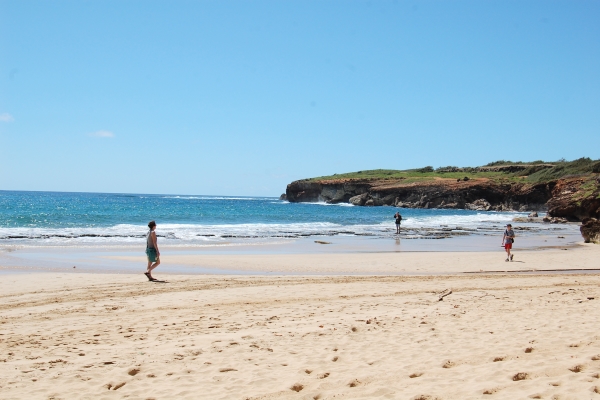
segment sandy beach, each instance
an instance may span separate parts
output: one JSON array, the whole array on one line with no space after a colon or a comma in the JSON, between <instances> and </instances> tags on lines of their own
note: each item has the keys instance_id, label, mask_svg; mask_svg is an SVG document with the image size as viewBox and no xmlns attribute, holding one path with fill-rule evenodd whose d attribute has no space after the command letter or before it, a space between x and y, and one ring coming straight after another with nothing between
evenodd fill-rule
<instances>
[{"instance_id":1,"label":"sandy beach","mask_svg":"<svg viewBox=\"0 0 600 400\"><path fill-rule=\"evenodd\" d=\"M597 310L600 299L600 275L595 273L463 274L495 268L491 260L502 267L539 269L555 267L597 268L600 246L582 245L570 249L521 252L519 258L526 263L497 263L500 253L402 253L405 276L368 275L389 270L389 254L374 255L370 264L357 254L255 256L244 263L236 256L210 256L213 266L247 268L278 265L304 266L306 273L321 268L326 274L334 260L366 275L272 276L168 275L168 263L155 272L168 283L149 283L139 274L59 273L2 274L0 332L0 399L52 399L95 398L168 399L172 398L233 399L467 399L494 398L600 399L600 315ZM449 274L414 276L408 274L439 271L440 262ZM439 301L440 293L453 292Z\"/></svg>"},{"instance_id":2,"label":"sandy beach","mask_svg":"<svg viewBox=\"0 0 600 400\"><path fill-rule=\"evenodd\" d=\"M34 1L0 0L0 145L0 400L448 400L495 399L600 400L600 29L600 1L143 1Z\"/></svg>"}]
</instances>

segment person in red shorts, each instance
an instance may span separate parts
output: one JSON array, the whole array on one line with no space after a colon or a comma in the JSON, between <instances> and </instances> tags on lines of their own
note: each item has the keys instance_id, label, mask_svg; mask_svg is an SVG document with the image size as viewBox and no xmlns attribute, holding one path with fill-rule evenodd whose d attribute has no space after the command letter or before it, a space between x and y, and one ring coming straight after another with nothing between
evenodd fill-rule
<instances>
[{"instance_id":1,"label":"person in red shorts","mask_svg":"<svg viewBox=\"0 0 600 400\"><path fill-rule=\"evenodd\" d=\"M512 231L512 226L511 224L507 224L506 229L503 236L503 240L502 242L504 247L507 254L506 262L511 261L513 261L513 254L511 254L512 245L514 242L515 234L513 230Z\"/></svg>"}]
</instances>

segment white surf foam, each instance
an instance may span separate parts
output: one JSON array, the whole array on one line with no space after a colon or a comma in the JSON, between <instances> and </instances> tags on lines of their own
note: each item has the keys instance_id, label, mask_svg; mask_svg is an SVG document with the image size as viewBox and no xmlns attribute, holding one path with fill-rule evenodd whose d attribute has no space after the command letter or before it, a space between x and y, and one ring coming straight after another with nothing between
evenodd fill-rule
<instances>
[{"instance_id":1,"label":"white surf foam","mask_svg":"<svg viewBox=\"0 0 600 400\"><path fill-rule=\"evenodd\" d=\"M323 222L272 224L266 223L231 224L160 224L157 230L158 237L170 244L195 245L210 242L219 242L237 240L292 238L321 235L369 235L380 236L395 232L394 220L390 219L373 224L342 224ZM108 227L62 228L0 228L0 244L41 245L123 245L143 243L148 230L145 226L129 224L120 224ZM408 217L402 221L402 229L409 234L419 234L419 231L437 231L459 230L475 232L480 231L499 231L517 215L522 216L522 213L483 213ZM572 231L578 230L577 226L571 225L514 223L515 227L527 227L539 232L555 230Z\"/></svg>"}]
</instances>

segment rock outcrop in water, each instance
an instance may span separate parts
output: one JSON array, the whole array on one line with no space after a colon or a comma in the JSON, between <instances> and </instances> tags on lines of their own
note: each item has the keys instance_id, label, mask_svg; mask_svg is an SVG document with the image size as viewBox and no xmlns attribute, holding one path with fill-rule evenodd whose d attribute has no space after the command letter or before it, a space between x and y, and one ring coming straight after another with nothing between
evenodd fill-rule
<instances>
[{"instance_id":1,"label":"rock outcrop in water","mask_svg":"<svg viewBox=\"0 0 600 400\"><path fill-rule=\"evenodd\" d=\"M584 242L588 243L592 242L593 243L600 244L600 220L593 218L585 218L582 222L580 229L582 235L584 239Z\"/></svg>"}]
</instances>

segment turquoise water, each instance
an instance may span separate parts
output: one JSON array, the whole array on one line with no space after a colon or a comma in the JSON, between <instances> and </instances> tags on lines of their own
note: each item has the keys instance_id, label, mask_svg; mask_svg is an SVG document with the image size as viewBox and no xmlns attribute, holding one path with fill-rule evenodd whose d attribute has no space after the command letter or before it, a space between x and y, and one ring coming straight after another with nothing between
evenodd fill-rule
<instances>
[{"instance_id":1,"label":"turquoise water","mask_svg":"<svg viewBox=\"0 0 600 400\"><path fill-rule=\"evenodd\" d=\"M228 197L214 196L38 192L0 191L0 245L62 246L79 245L93 246L139 244L144 239L148 221L155 220L158 226L157 232L165 244L184 246L208 245L231 240L241 242L286 240L300 237L341 235L356 236L390 236L395 234L393 214L399 210L404 217L402 236L408 238L423 238L495 233L505 224L523 213L478 212L465 210L401 209L390 207L355 207L347 204L331 205L320 203L291 203L268 197ZM537 223L535 230L546 229ZM555 225L546 228L557 229Z\"/></svg>"}]
</instances>

